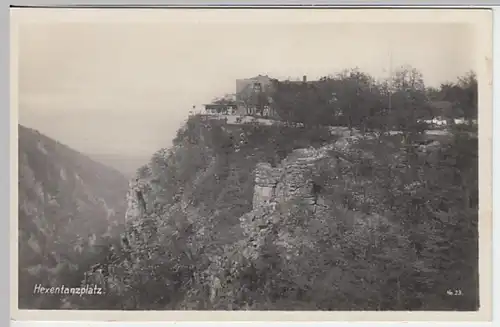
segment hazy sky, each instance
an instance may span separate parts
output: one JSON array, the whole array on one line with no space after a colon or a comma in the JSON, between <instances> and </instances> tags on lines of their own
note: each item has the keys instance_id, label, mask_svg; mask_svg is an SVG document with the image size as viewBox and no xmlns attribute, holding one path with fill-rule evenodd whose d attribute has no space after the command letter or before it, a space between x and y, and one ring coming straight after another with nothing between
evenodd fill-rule
<instances>
[{"instance_id":1,"label":"hazy sky","mask_svg":"<svg viewBox=\"0 0 500 327\"><path fill-rule=\"evenodd\" d=\"M20 123L33 128L78 150L89 153L117 153L135 155L149 154L162 147L169 146L171 140L193 106L209 102L218 95L234 92L236 79L265 74L280 78L307 76L312 79L357 66L362 70L379 77L387 75L391 48L394 66L409 64L423 72L427 84L435 84L455 78L474 68L474 31L469 25L461 24L309 24L282 25L175 23L58 23L54 24L25 24L19 28L19 111Z\"/></svg>"}]
</instances>

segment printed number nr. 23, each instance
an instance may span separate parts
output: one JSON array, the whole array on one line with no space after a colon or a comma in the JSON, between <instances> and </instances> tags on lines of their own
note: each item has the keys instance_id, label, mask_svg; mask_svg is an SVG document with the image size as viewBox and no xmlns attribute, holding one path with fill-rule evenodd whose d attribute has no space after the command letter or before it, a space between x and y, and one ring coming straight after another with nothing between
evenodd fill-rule
<instances>
[{"instance_id":1,"label":"printed number nr. 23","mask_svg":"<svg viewBox=\"0 0 500 327\"><path fill-rule=\"evenodd\" d=\"M446 294L452 296L458 296L463 295L462 291L459 289L451 289L446 291Z\"/></svg>"}]
</instances>

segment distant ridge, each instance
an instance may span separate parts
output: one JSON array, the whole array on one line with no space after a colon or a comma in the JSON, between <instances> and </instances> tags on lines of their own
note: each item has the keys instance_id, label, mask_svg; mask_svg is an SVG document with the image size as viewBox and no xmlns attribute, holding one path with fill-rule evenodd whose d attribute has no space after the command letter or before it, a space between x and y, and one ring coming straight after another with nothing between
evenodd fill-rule
<instances>
[{"instance_id":1,"label":"distant ridge","mask_svg":"<svg viewBox=\"0 0 500 327\"><path fill-rule=\"evenodd\" d=\"M131 155L115 154L104 154L100 153L98 154L89 154L89 157L93 158L94 160L103 164L107 166L112 167L123 174L128 178L132 178L136 173L138 168L142 166L147 163L150 159L152 154L147 156L141 155L135 156Z\"/></svg>"}]
</instances>

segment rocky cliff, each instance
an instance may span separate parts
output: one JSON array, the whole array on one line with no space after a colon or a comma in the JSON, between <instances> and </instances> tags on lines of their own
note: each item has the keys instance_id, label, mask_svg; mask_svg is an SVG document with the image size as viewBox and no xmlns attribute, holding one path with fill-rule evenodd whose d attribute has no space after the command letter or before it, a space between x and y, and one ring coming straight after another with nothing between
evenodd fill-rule
<instances>
[{"instance_id":1,"label":"rocky cliff","mask_svg":"<svg viewBox=\"0 0 500 327\"><path fill-rule=\"evenodd\" d=\"M357 136L344 135L332 138L332 142L320 147L299 148L291 151L279 162L260 161L269 159L264 144L255 149L255 143L225 152L224 146L219 152L216 146L236 135L250 140L257 133L253 127L237 128L208 123L191 131L196 139L186 143L186 138L182 139L182 144L156 155L150 163L143 167L143 174L131 182L127 197L128 203L126 218L132 228L128 235L130 245L140 248L141 242L151 244L151 239L141 237L144 233L144 220L159 212L159 225L174 224L176 228L189 226L191 232L185 241L189 252L203 254L206 268L200 267L193 272L195 282L208 288L209 306L215 306L218 298L231 295L223 292L232 292L230 284L224 274L229 274L229 280L238 279L237 275L261 259L267 245L270 241L288 261L296 256L300 247L314 247L314 243L293 231L297 222L291 219L290 211L305 210L314 217L323 215L329 207L322 197L318 179L320 169L335 171L339 165L338 160L330 153L336 149L345 149ZM186 182L182 183L184 164L195 165L197 160L208 156L212 157L199 165L200 169L192 171ZM161 178L170 191L171 199L161 197ZM212 202L203 202L211 197L206 192L214 195ZM201 192L208 184L213 186ZM234 196L234 192L240 193L242 197ZM185 158L192 158L188 164ZM236 138L232 142L240 144ZM166 178L170 171L170 179Z\"/></svg>"},{"instance_id":2,"label":"rocky cliff","mask_svg":"<svg viewBox=\"0 0 500 327\"><path fill-rule=\"evenodd\" d=\"M160 310L170 309L227 310L249 309L258 310L370 310L421 307L425 301L434 301L445 307L451 307L432 289L439 288L440 273L451 274L445 267L434 267L435 254L421 254L422 244L439 244L447 232L434 223L439 210L438 198L427 191L438 184L428 177L441 178L440 183L450 183L440 158L449 155L431 147L428 154L417 147L406 147L399 136L371 137L344 131L328 131L280 126L233 125L193 116L180 131L171 149L158 151L131 181L128 194L126 255L110 266L106 284L113 297L107 297L105 303L91 303L93 307ZM414 203L427 203L416 208Z\"/></svg>"}]
</instances>

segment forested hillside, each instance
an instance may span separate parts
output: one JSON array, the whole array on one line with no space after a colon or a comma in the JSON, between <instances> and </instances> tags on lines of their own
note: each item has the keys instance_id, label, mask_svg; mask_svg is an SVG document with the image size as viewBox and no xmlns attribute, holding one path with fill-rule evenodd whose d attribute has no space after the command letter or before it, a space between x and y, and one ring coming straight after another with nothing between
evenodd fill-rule
<instances>
[{"instance_id":1,"label":"forested hillside","mask_svg":"<svg viewBox=\"0 0 500 327\"><path fill-rule=\"evenodd\" d=\"M204 116L192 116L180 130L172 148L158 151L148 164L138 170L138 179L128 192L127 229L122 247L114 260L101 263L103 273L94 273L92 283L101 283L107 290L109 297L97 299L82 299L80 307L125 309L274 310L475 310L479 307L478 280L478 201L477 178L478 171L477 128L470 114L466 125L448 126L448 134L437 139L422 132L430 126L421 126L410 113L419 105L432 108L431 102L450 97L445 86L435 92L419 85L417 89L402 83L400 107L366 114L362 120L347 110L349 93L336 93L337 102L317 95L315 86L292 84L274 92L291 92L288 88L298 88L292 92L295 100L280 93L274 96L278 110L288 110L288 116L280 115L289 125L230 124ZM344 128L331 128L332 121L314 120L330 104L338 105L345 100L341 114L333 115ZM453 101L452 110L469 110L470 98L464 97ZM454 85L465 94L476 84ZM300 111L304 108L319 114L301 116ZM393 128L399 128L401 134L386 134ZM353 101L365 99L358 90ZM463 296L450 296L458 287ZM364 101L357 105L369 107ZM356 72L348 80L360 75Z\"/></svg>"},{"instance_id":2,"label":"forested hillside","mask_svg":"<svg viewBox=\"0 0 500 327\"><path fill-rule=\"evenodd\" d=\"M112 241L117 239L124 225L125 208L125 197L128 187L128 182L119 172L98 163L60 143L26 127L19 126L19 198L19 308L58 308L63 304L61 296L46 296L33 294L35 285L40 284L45 287L65 285L69 287L78 287L86 271L90 266L103 260Z\"/></svg>"}]
</instances>

